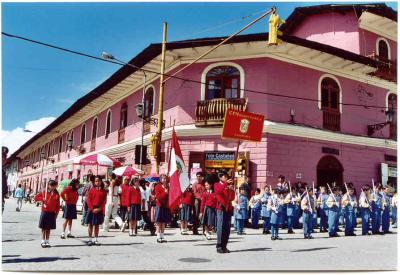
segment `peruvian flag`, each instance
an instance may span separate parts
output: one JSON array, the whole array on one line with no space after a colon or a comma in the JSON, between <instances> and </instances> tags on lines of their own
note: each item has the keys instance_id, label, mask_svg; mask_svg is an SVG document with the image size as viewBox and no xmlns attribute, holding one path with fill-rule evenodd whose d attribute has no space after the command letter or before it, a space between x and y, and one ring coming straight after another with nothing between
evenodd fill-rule
<instances>
[{"instance_id":1,"label":"peruvian flag","mask_svg":"<svg viewBox=\"0 0 400 275\"><path fill-rule=\"evenodd\" d=\"M175 129L173 129L172 136L172 143L171 147L169 169L170 167L169 174L170 178L169 191L169 207L172 213L179 205L182 193L186 190L190 183L190 182L186 168L183 159Z\"/></svg>"}]
</instances>

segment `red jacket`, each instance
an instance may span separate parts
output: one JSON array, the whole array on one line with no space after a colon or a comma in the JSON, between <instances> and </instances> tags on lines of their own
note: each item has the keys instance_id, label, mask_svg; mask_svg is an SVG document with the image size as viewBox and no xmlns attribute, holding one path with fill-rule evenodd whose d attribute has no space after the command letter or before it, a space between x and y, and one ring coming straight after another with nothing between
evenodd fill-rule
<instances>
[{"instance_id":1,"label":"red jacket","mask_svg":"<svg viewBox=\"0 0 400 275\"><path fill-rule=\"evenodd\" d=\"M202 200L201 199L200 213L204 213L204 210L205 206L216 209L217 202L216 198L215 193L210 193L206 191L207 192L203 193Z\"/></svg>"},{"instance_id":2,"label":"red jacket","mask_svg":"<svg viewBox=\"0 0 400 275\"><path fill-rule=\"evenodd\" d=\"M71 186L68 186L63 190L61 194L61 198L65 201L66 204L75 204L76 206L78 199L79 195L77 190L75 191L73 191Z\"/></svg>"},{"instance_id":3,"label":"red jacket","mask_svg":"<svg viewBox=\"0 0 400 275\"><path fill-rule=\"evenodd\" d=\"M206 190L204 184L198 183L197 183L193 185L193 189L194 197L197 199L202 199L203 194L207 191Z\"/></svg>"},{"instance_id":4,"label":"red jacket","mask_svg":"<svg viewBox=\"0 0 400 275\"><path fill-rule=\"evenodd\" d=\"M130 205L130 197L131 197L130 193L132 188L127 184L122 184L121 187L120 201L120 205L124 207L129 207Z\"/></svg>"},{"instance_id":5,"label":"red jacket","mask_svg":"<svg viewBox=\"0 0 400 275\"><path fill-rule=\"evenodd\" d=\"M154 192L156 200L156 206L161 206L167 208L168 208L168 193L167 193L162 185L163 184L157 184L154 189Z\"/></svg>"},{"instance_id":6,"label":"red jacket","mask_svg":"<svg viewBox=\"0 0 400 275\"><path fill-rule=\"evenodd\" d=\"M132 204L136 204L141 205L141 195L140 188L131 187L130 198L130 202L131 206Z\"/></svg>"},{"instance_id":7,"label":"red jacket","mask_svg":"<svg viewBox=\"0 0 400 275\"><path fill-rule=\"evenodd\" d=\"M191 206L195 205L194 204L194 194L192 190L186 190L182 195L181 199L181 203L184 204Z\"/></svg>"},{"instance_id":8,"label":"red jacket","mask_svg":"<svg viewBox=\"0 0 400 275\"><path fill-rule=\"evenodd\" d=\"M104 215L105 213L105 208L107 197L107 191L105 190L98 189L94 187L95 188L91 188L88 194L87 201L88 208L91 210L94 210L94 208L101 208Z\"/></svg>"},{"instance_id":9,"label":"red jacket","mask_svg":"<svg viewBox=\"0 0 400 275\"><path fill-rule=\"evenodd\" d=\"M227 188L228 184L225 182L214 183L214 191L216 196L217 204L216 209L219 210L223 210L227 212L233 212L233 209L232 202L235 198L235 194L234 190L228 189Z\"/></svg>"},{"instance_id":10,"label":"red jacket","mask_svg":"<svg viewBox=\"0 0 400 275\"><path fill-rule=\"evenodd\" d=\"M59 193L56 190L51 193L52 192L47 192L47 196L45 201L45 193L43 192L38 193L35 197L35 201L41 201L42 203L42 212L47 212L54 213L58 215L60 208L60 197Z\"/></svg>"}]
</instances>

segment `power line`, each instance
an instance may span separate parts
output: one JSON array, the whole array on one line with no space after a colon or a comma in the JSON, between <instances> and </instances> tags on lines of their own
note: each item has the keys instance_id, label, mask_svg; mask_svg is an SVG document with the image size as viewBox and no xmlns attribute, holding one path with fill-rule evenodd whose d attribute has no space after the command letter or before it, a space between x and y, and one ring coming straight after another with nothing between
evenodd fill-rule
<instances>
[{"instance_id":1,"label":"power line","mask_svg":"<svg viewBox=\"0 0 400 275\"><path fill-rule=\"evenodd\" d=\"M99 57L84 53L53 45L24 37L2 32L3 35L13 38L18 39L48 47L71 53L101 61L116 64L122 66L129 66L141 71L154 74L161 75L161 73L156 71L151 70L142 68L130 63L126 63L122 61L114 59L114 61L109 59L104 59ZM246 88L247 89L235 88L239 91L242 91L251 93L267 95L277 97L313 102L322 103L322 100L280 94L263 91L259 91ZM217 85L208 84L204 82L197 80L189 79L173 75L165 74L164 72L164 76L184 81L200 84L211 86L218 87ZM348 106L368 108L386 109L386 106L367 105L363 104L349 103L344 103L340 103L340 105L344 106Z\"/></svg>"}]
</instances>

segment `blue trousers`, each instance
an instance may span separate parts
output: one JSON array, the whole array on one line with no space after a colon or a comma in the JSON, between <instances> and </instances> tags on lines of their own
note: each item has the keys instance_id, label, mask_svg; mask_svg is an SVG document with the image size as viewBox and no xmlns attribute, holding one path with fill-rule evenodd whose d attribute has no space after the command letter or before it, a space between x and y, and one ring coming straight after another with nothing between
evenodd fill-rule
<instances>
[{"instance_id":1,"label":"blue trousers","mask_svg":"<svg viewBox=\"0 0 400 275\"><path fill-rule=\"evenodd\" d=\"M362 235L366 235L370 229L369 221L370 219L371 214L369 208L365 208L361 207L360 209L361 209L362 228Z\"/></svg>"},{"instance_id":2,"label":"blue trousers","mask_svg":"<svg viewBox=\"0 0 400 275\"><path fill-rule=\"evenodd\" d=\"M316 228L317 226L317 213L315 212L313 212L312 219L312 228Z\"/></svg>"},{"instance_id":3,"label":"blue trousers","mask_svg":"<svg viewBox=\"0 0 400 275\"><path fill-rule=\"evenodd\" d=\"M259 220L261 213L261 209L259 208L253 208L251 212L252 226L253 229L257 229L258 228Z\"/></svg>"},{"instance_id":4,"label":"blue trousers","mask_svg":"<svg viewBox=\"0 0 400 275\"><path fill-rule=\"evenodd\" d=\"M230 232L231 223L231 219L232 213L226 212L221 210L217 210L217 243L216 247L219 248L226 249L228 243Z\"/></svg>"},{"instance_id":5,"label":"blue trousers","mask_svg":"<svg viewBox=\"0 0 400 275\"><path fill-rule=\"evenodd\" d=\"M270 222L270 217L263 217L264 222L263 223L263 228L265 231L269 231L271 227Z\"/></svg>"},{"instance_id":6,"label":"blue trousers","mask_svg":"<svg viewBox=\"0 0 400 275\"><path fill-rule=\"evenodd\" d=\"M300 219L300 208L296 203L294 214L294 221L293 225L295 229L296 227L296 229L300 228L299 217Z\"/></svg>"},{"instance_id":7,"label":"blue trousers","mask_svg":"<svg viewBox=\"0 0 400 275\"><path fill-rule=\"evenodd\" d=\"M338 225L339 213L339 209L335 206L329 209L328 220L328 231L330 236L337 234Z\"/></svg>"},{"instance_id":8,"label":"blue trousers","mask_svg":"<svg viewBox=\"0 0 400 275\"><path fill-rule=\"evenodd\" d=\"M287 225L287 207L285 204L283 207L283 213L281 215L281 224L283 227L284 229Z\"/></svg>"},{"instance_id":9,"label":"blue trousers","mask_svg":"<svg viewBox=\"0 0 400 275\"><path fill-rule=\"evenodd\" d=\"M279 235L279 224L271 224L272 233L272 237L278 237Z\"/></svg>"},{"instance_id":10,"label":"blue trousers","mask_svg":"<svg viewBox=\"0 0 400 275\"><path fill-rule=\"evenodd\" d=\"M287 216L288 226L288 230L293 230L294 222L294 216Z\"/></svg>"},{"instance_id":11,"label":"blue trousers","mask_svg":"<svg viewBox=\"0 0 400 275\"><path fill-rule=\"evenodd\" d=\"M313 227L313 214L307 211L304 211L303 214L303 226L304 236L306 237L311 236L312 231Z\"/></svg>"},{"instance_id":12,"label":"blue trousers","mask_svg":"<svg viewBox=\"0 0 400 275\"><path fill-rule=\"evenodd\" d=\"M354 224L355 214L354 210L346 210L345 213L345 235L349 235L354 233Z\"/></svg>"},{"instance_id":13,"label":"blue trousers","mask_svg":"<svg viewBox=\"0 0 400 275\"><path fill-rule=\"evenodd\" d=\"M320 211L320 230L326 230L328 227L328 210L323 209L319 209Z\"/></svg>"},{"instance_id":14,"label":"blue trousers","mask_svg":"<svg viewBox=\"0 0 400 275\"><path fill-rule=\"evenodd\" d=\"M389 231L390 225L390 212L389 207L386 207L382 213L382 230L385 234L386 233Z\"/></svg>"},{"instance_id":15,"label":"blue trousers","mask_svg":"<svg viewBox=\"0 0 400 275\"><path fill-rule=\"evenodd\" d=\"M237 232L239 233L243 233L245 223L245 219L237 219L238 229L237 227Z\"/></svg>"},{"instance_id":16,"label":"blue trousers","mask_svg":"<svg viewBox=\"0 0 400 275\"><path fill-rule=\"evenodd\" d=\"M372 213L372 232L373 234L378 233L381 225L381 209L377 208L375 208Z\"/></svg>"},{"instance_id":17,"label":"blue trousers","mask_svg":"<svg viewBox=\"0 0 400 275\"><path fill-rule=\"evenodd\" d=\"M397 226L397 207L393 207L391 208L392 218L392 224Z\"/></svg>"}]
</instances>

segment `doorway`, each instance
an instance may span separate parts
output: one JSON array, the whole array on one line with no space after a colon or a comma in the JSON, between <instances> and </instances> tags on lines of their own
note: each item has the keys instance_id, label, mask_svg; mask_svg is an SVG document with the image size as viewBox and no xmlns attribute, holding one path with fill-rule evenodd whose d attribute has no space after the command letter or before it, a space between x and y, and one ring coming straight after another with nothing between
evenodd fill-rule
<instances>
[{"instance_id":1,"label":"doorway","mask_svg":"<svg viewBox=\"0 0 400 275\"><path fill-rule=\"evenodd\" d=\"M318 163L317 168L317 186L325 186L328 182L331 188L333 187L333 183L335 182L335 186L342 188L343 182L343 167L338 159L333 156L329 155L322 157Z\"/></svg>"}]
</instances>

